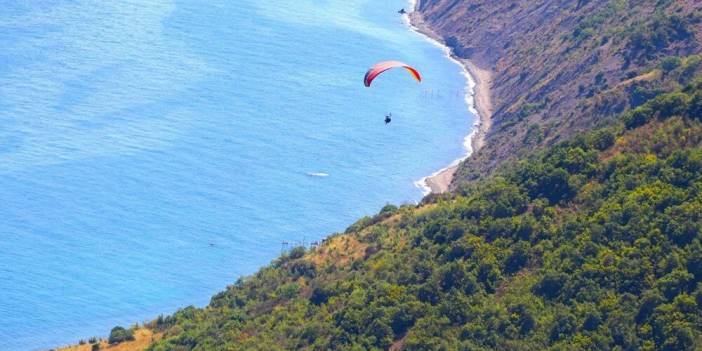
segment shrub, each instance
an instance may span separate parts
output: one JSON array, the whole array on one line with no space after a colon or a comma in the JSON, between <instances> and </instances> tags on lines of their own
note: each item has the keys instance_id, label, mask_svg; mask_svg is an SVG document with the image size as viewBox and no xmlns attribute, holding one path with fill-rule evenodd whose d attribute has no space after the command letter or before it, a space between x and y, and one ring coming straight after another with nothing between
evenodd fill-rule
<instances>
[{"instance_id":1,"label":"shrub","mask_svg":"<svg viewBox=\"0 0 702 351\"><path fill-rule=\"evenodd\" d=\"M601 151L605 150L614 145L616 138L614 132L608 129L603 129L593 133L589 143L591 147Z\"/></svg>"},{"instance_id":2,"label":"shrub","mask_svg":"<svg viewBox=\"0 0 702 351\"><path fill-rule=\"evenodd\" d=\"M292 249L289 254L289 258L292 260L295 260L300 258L304 256L305 252L305 248L301 246L299 246Z\"/></svg>"}]
</instances>

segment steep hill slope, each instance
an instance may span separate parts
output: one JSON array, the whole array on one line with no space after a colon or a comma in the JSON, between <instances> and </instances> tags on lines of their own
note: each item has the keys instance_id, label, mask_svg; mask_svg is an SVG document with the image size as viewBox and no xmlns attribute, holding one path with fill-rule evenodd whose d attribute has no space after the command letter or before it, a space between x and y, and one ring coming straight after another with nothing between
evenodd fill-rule
<instances>
[{"instance_id":1,"label":"steep hill slope","mask_svg":"<svg viewBox=\"0 0 702 351\"><path fill-rule=\"evenodd\" d=\"M702 2L695 0L638 0L516 0L502 1L480 0L419 0L418 14L454 51L457 56L470 60L479 67L492 72L491 96L494 112L486 146L461 166L456 183L490 172L508 158L528 154L536 149L566 138L580 131L593 128L600 122L639 104L646 99L680 84L661 74L643 75L671 56L688 56L702 52Z\"/></svg>"},{"instance_id":2,"label":"steep hill slope","mask_svg":"<svg viewBox=\"0 0 702 351\"><path fill-rule=\"evenodd\" d=\"M188 308L152 323L165 336L151 350L509 350L524 349L583 350L690 350L702 348L702 78L680 91L661 95L624 115L610 126L574 138L449 195L436 196L420 206L387 207L374 218L365 218L313 250L295 249L251 277L243 279L214 297L206 309Z\"/></svg>"}]
</instances>

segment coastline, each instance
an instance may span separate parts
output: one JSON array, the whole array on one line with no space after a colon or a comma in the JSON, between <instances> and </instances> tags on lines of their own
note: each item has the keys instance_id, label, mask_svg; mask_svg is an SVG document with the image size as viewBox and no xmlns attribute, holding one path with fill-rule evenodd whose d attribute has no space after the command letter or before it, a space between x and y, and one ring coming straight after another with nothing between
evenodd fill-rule
<instances>
[{"instance_id":1,"label":"coastline","mask_svg":"<svg viewBox=\"0 0 702 351\"><path fill-rule=\"evenodd\" d=\"M465 150L465 155L455 160L449 165L415 182L416 186L423 189L424 195L444 193L448 191L460 163L469 157L475 151L479 149L484 145L487 132L491 125L492 106L490 96L491 72L479 68L470 61L456 56L451 48L446 45L442 37L437 34L424 20L421 14L416 10L417 0L410 0L412 11L403 16L406 20L410 31L417 33L433 44L441 48L449 59L462 67L462 73L467 79L465 99L469 111L477 117L470 132L465 136L462 143ZM122 343L116 346L108 346L104 340L100 341L101 349L108 349L118 351L138 351L149 345L151 341L160 339L162 335L147 329L141 329L135 335L136 341ZM62 351L88 351L92 344L82 344L56 349ZM329 176L324 173L310 172L307 176L318 177L324 177Z\"/></svg>"},{"instance_id":2,"label":"coastline","mask_svg":"<svg viewBox=\"0 0 702 351\"><path fill-rule=\"evenodd\" d=\"M464 76L468 79L468 87L466 95L466 101L470 112L476 115L477 119L473 126L473 130L467 136L464 141L464 146L467 154L453 162L448 166L434 173L415 182L416 187L422 188L425 196L434 193L442 193L448 191L460 163L472 155L474 151L478 150L484 146L487 134L492 124L491 118L493 110L490 92L492 81L492 72L477 67L472 61L457 56L450 47L446 45L442 37L435 32L424 20L418 9L418 0L410 0L410 6L411 12L404 16L411 31L418 33L434 44L442 48L450 59L462 67Z\"/></svg>"}]
</instances>

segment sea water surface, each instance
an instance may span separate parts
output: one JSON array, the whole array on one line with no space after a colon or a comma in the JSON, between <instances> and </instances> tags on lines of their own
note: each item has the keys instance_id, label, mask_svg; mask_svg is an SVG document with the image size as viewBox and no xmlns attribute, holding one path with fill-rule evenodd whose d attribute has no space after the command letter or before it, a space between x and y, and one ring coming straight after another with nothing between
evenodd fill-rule
<instances>
[{"instance_id":1,"label":"sea water surface","mask_svg":"<svg viewBox=\"0 0 702 351\"><path fill-rule=\"evenodd\" d=\"M473 122L464 99L466 81L459 66L448 60L442 50L409 30L396 10L408 6L404 0L240 0L236 1L98 0L0 1L0 350L35 350L72 343L94 335L105 336L114 325L130 325L188 305L205 306L211 296L244 275L251 274L281 253L281 242L310 242L344 229L361 216L373 214L387 203L417 202L423 194L412 183L464 155L462 143ZM425 79L419 86L405 71L388 72L367 89L361 82L366 69L378 60L401 59L421 69ZM384 126L383 117L391 111L394 122Z\"/></svg>"}]
</instances>

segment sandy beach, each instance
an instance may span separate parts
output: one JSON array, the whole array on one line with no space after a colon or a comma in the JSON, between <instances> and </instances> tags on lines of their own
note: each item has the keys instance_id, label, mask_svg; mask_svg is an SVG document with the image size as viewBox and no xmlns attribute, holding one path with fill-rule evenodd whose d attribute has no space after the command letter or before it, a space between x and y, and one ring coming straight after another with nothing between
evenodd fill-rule
<instances>
[{"instance_id":1,"label":"sandy beach","mask_svg":"<svg viewBox=\"0 0 702 351\"><path fill-rule=\"evenodd\" d=\"M473 130L467 138L466 145L467 153L465 157L455 161L450 165L419 181L418 183L429 190L428 193L442 193L448 191L454 176L461 162L471 155L475 151L483 147L487 134L491 127L491 118L493 111L490 91L492 82L492 75L490 71L478 67L469 60L456 56L443 40L424 20L421 13L417 11L416 1L411 1L411 7L413 11L408 16L409 23L411 28L436 43L446 48L450 57L461 65L476 84L467 94L471 95L467 99L473 106L468 105L471 112L476 113L478 117Z\"/></svg>"}]
</instances>

